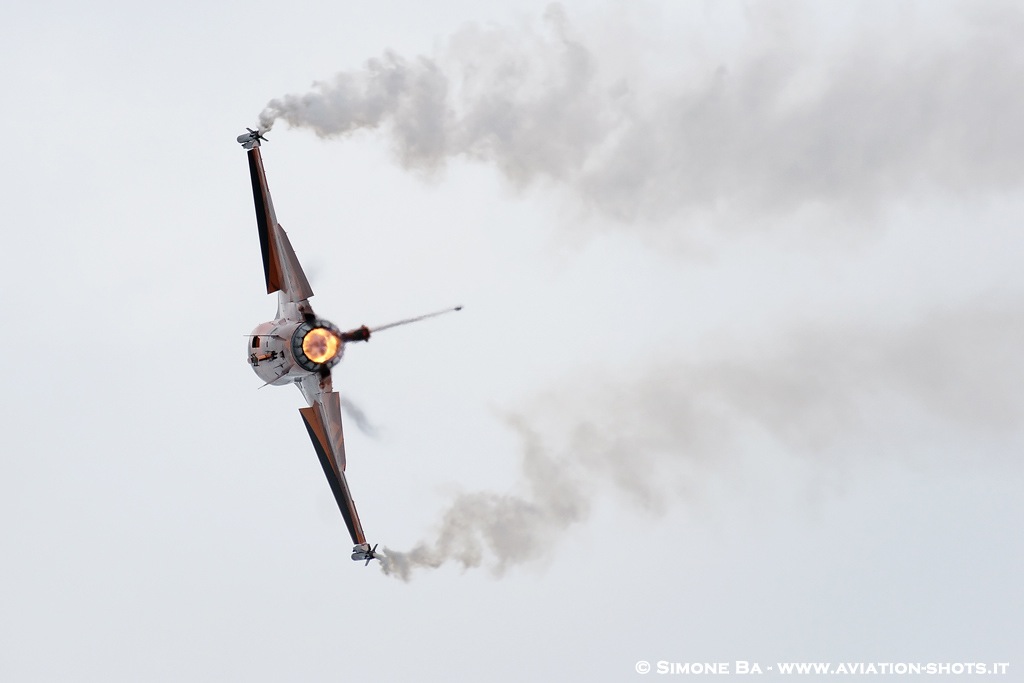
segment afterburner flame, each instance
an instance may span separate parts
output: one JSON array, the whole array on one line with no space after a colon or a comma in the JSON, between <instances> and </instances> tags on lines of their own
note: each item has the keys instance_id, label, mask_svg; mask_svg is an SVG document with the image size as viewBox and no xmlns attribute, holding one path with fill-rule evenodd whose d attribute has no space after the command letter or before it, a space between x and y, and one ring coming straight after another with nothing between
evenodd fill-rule
<instances>
[{"instance_id":1,"label":"afterburner flame","mask_svg":"<svg viewBox=\"0 0 1024 683\"><path fill-rule=\"evenodd\" d=\"M334 334L325 328L314 328L305 335L302 342L303 352L310 361L318 364L327 362L336 356L340 346L341 340Z\"/></svg>"}]
</instances>

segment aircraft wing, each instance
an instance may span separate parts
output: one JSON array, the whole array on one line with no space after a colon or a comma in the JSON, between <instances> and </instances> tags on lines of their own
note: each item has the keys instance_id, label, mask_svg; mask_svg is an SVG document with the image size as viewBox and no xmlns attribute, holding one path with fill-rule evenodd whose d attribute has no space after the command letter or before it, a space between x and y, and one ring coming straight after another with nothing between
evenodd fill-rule
<instances>
[{"instance_id":1,"label":"aircraft wing","mask_svg":"<svg viewBox=\"0 0 1024 683\"><path fill-rule=\"evenodd\" d=\"M349 531L354 544L366 544L365 536L345 476L345 456L344 439L341 418L340 395L336 392L328 390L317 392L319 394L309 407L299 409L330 486Z\"/></svg>"},{"instance_id":2,"label":"aircraft wing","mask_svg":"<svg viewBox=\"0 0 1024 683\"><path fill-rule=\"evenodd\" d=\"M255 207L256 216L268 294L280 291L282 302L300 302L314 295L285 232L277 220L268 187L258 140L243 143L247 150ZM242 142L246 136L240 136L238 141Z\"/></svg>"}]
</instances>

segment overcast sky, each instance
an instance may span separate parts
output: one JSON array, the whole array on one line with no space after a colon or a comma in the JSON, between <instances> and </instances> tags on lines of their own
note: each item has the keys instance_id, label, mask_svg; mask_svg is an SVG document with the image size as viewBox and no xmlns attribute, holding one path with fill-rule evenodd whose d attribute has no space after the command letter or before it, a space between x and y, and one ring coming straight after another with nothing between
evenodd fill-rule
<instances>
[{"instance_id":1,"label":"overcast sky","mask_svg":"<svg viewBox=\"0 0 1024 683\"><path fill-rule=\"evenodd\" d=\"M0 444L0 678L7 680L348 680L637 680L636 662L1005 662L1024 667L1024 547L1020 541L1024 396L1024 277L1019 266L1024 245L1024 13L1016 3L856 2L843 7L761 2L329 2L137 5L102 0L87 7L57 2L18 7L0 29L5 100L4 235L0 267L9 307L0 341L4 359ZM276 311L264 288L246 159L234 136L259 122L274 126L262 151L275 207L313 286L315 311L342 328L380 324L461 303L464 312L388 331L346 351L333 382L369 426L347 417L348 478L369 538L392 552L388 567L352 564L350 541L298 414L299 391L261 385L246 363L246 334Z\"/></svg>"}]
</instances>

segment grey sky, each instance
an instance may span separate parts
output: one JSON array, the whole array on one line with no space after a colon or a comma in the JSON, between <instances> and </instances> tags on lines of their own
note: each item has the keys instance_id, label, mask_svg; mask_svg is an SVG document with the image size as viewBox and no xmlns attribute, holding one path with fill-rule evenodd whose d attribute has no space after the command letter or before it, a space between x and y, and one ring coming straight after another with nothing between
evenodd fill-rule
<instances>
[{"instance_id":1,"label":"grey sky","mask_svg":"<svg viewBox=\"0 0 1024 683\"><path fill-rule=\"evenodd\" d=\"M0 438L0 678L7 680L335 680L373 672L381 680L635 680L635 661L1007 661L1019 668L1022 638L1021 339L1021 12L1013 3L861 3L838 10L778 3L562 3L384 2L351 6L313 1L229 6L52 3L18 8L1 30L7 110L3 188L8 223L0 267L11 307L0 343L6 359ZM414 568L407 583L349 561L350 545L299 418L297 390L264 388L245 363L245 334L275 311L262 286L247 167L234 138L272 99L310 92L346 73L358 91L369 58L416 73L416 100L400 90L380 128L326 140L278 121L263 152L276 209L311 279L316 310L339 325L380 324L462 302L465 312L385 332L347 354L334 380L378 434L347 424L349 479L369 537L397 551L453 549L438 569Z\"/></svg>"}]
</instances>

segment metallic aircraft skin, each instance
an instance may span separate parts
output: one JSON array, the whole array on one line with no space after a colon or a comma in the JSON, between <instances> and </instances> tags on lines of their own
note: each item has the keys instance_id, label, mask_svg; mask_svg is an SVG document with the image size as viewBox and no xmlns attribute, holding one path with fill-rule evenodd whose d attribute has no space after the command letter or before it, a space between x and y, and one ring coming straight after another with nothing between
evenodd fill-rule
<instances>
[{"instance_id":1,"label":"metallic aircraft skin","mask_svg":"<svg viewBox=\"0 0 1024 683\"><path fill-rule=\"evenodd\" d=\"M328 321L318 318L309 302L313 293L286 233L278 222L269 191L260 150L260 141L265 140L259 132L249 129L237 139L247 151L267 292L279 294L276 319L259 324L248 338L248 359L255 372L266 384L277 385L296 384L309 405L299 411L354 544L352 560L368 562L376 557L375 548L368 544L345 476L346 460L339 394L332 389L331 368L342 359L345 343L368 340L371 332L365 326L343 333Z\"/></svg>"}]
</instances>

